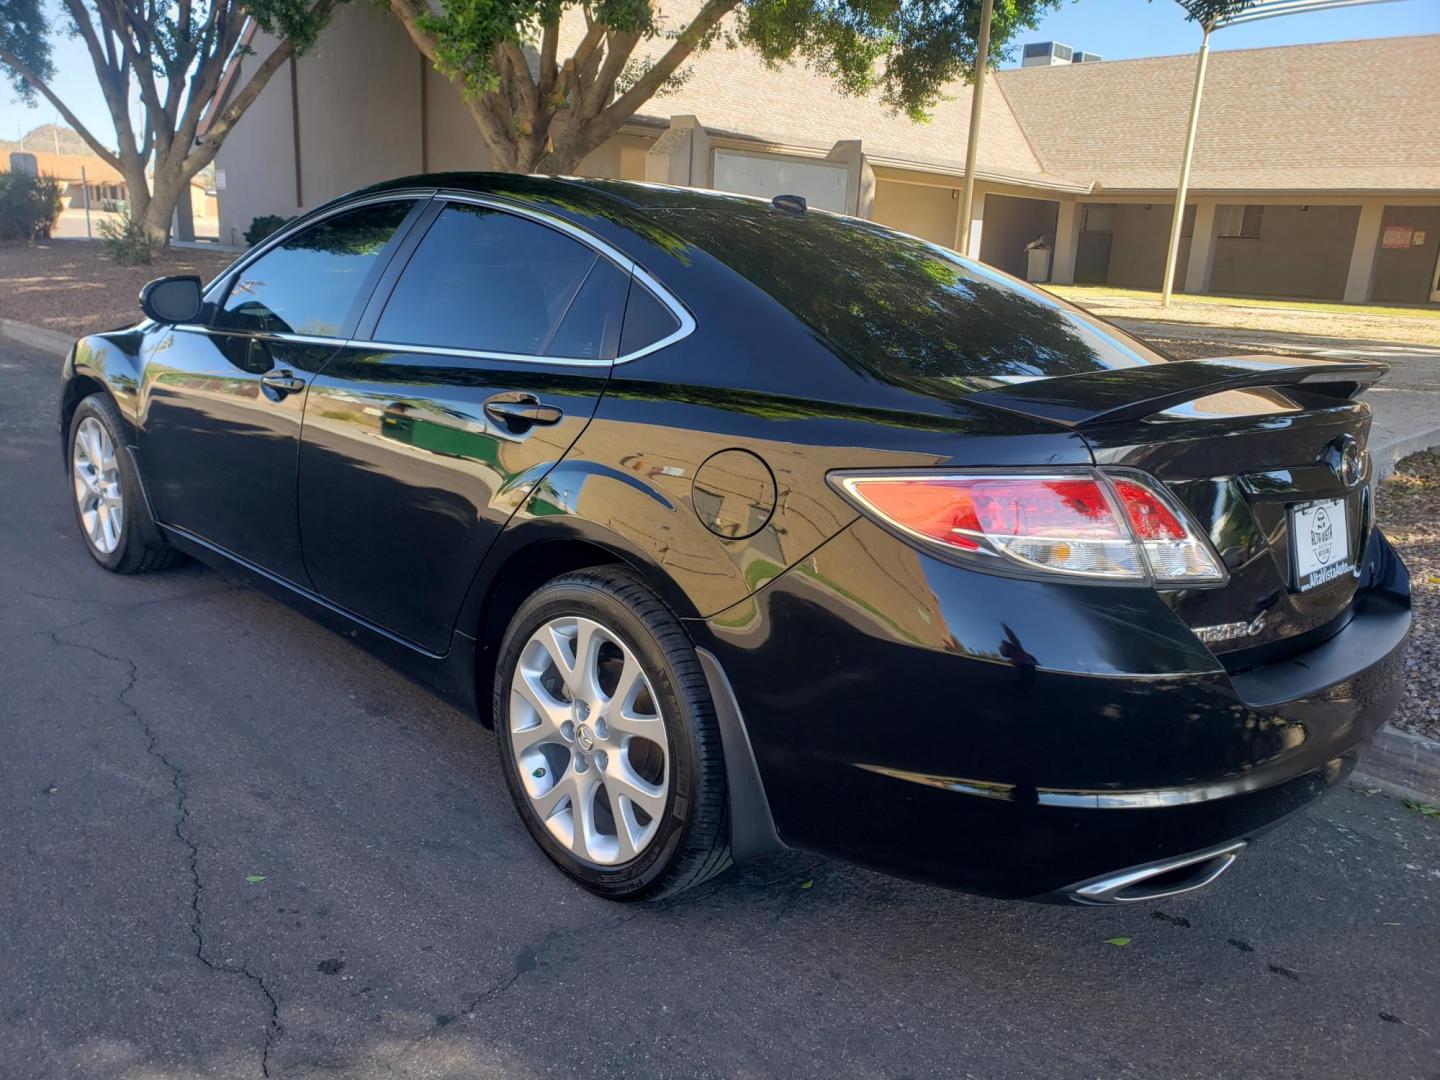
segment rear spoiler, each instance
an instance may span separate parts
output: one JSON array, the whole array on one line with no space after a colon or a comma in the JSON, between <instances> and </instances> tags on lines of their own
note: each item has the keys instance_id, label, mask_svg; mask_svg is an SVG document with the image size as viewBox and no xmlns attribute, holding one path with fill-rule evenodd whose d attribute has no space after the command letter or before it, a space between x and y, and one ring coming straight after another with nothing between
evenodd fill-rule
<instances>
[{"instance_id":1,"label":"rear spoiler","mask_svg":"<svg viewBox=\"0 0 1440 1080\"><path fill-rule=\"evenodd\" d=\"M1386 373L1388 365L1379 362L1248 355L1242 356L1173 361L1140 366L1100 370L1018 383L972 394L966 400L1075 429L1142 419L1173 407L1217 392L1254 387L1283 387L1297 389L1321 404L1333 404L1351 399Z\"/></svg>"}]
</instances>

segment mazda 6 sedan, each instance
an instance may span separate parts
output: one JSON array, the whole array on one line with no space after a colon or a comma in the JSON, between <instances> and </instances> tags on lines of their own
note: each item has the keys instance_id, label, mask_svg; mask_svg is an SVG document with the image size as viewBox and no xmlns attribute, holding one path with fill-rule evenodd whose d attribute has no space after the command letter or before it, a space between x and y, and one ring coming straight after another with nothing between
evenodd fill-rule
<instances>
[{"instance_id":1,"label":"mazda 6 sedan","mask_svg":"<svg viewBox=\"0 0 1440 1080\"><path fill-rule=\"evenodd\" d=\"M1376 526L1362 391L1385 372L1380 364L1263 356L1174 361L1044 292L934 245L782 196L770 201L615 182L454 173L389 182L328 203L251 250L217 279L161 278L141 293L145 322L79 341L64 364L60 419L77 523L94 560L120 574L162 568L180 552L236 571L330 624L491 725L514 806L535 841L564 873L601 896L629 900L676 894L741 859L792 846L983 894L1101 904L1143 901L1199 887L1219 876L1261 831L1338 782L1398 699L1410 613L1408 573Z\"/></svg>"}]
</instances>

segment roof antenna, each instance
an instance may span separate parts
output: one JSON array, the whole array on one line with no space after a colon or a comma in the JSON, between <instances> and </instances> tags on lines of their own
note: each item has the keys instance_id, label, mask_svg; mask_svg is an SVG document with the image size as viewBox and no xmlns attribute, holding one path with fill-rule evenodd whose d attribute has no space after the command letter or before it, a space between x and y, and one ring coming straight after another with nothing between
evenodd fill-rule
<instances>
[{"instance_id":1,"label":"roof antenna","mask_svg":"<svg viewBox=\"0 0 1440 1080\"><path fill-rule=\"evenodd\" d=\"M774 208L778 210L800 214L804 214L807 209L807 202L803 196L794 194L781 194L774 197L771 201Z\"/></svg>"}]
</instances>

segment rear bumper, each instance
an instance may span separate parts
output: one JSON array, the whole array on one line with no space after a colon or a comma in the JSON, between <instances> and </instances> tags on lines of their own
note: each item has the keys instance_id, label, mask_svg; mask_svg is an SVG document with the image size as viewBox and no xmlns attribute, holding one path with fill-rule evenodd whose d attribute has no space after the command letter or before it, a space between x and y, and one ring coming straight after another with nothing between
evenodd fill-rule
<instances>
[{"instance_id":1,"label":"rear bumper","mask_svg":"<svg viewBox=\"0 0 1440 1080\"><path fill-rule=\"evenodd\" d=\"M784 842L908 876L987 894L1014 897L1049 895L1114 871L1251 838L1344 778L1370 735L1390 716L1400 692L1410 612L1408 575L1377 532L1376 567L1345 628L1305 654L1247 672L1228 674L1153 592L1022 582L973 573L932 559L861 521L740 606L707 622L707 643L734 685L776 828Z\"/></svg>"}]
</instances>

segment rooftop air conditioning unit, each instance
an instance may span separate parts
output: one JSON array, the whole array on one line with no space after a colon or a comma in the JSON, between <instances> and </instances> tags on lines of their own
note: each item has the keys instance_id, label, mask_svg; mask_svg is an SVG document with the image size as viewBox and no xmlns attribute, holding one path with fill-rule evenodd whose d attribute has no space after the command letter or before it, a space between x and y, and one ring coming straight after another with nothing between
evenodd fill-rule
<instances>
[{"instance_id":1,"label":"rooftop air conditioning unit","mask_svg":"<svg viewBox=\"0 0 1440 1080\"><path fill-rule=\"evenodd\" d=\"M1070 64L1074 55L1074 50L1068 45L1057 42L1042 42L1025 44L1022 53L1022 67L1051 66Z\"/></svg>"}]
</instances>

